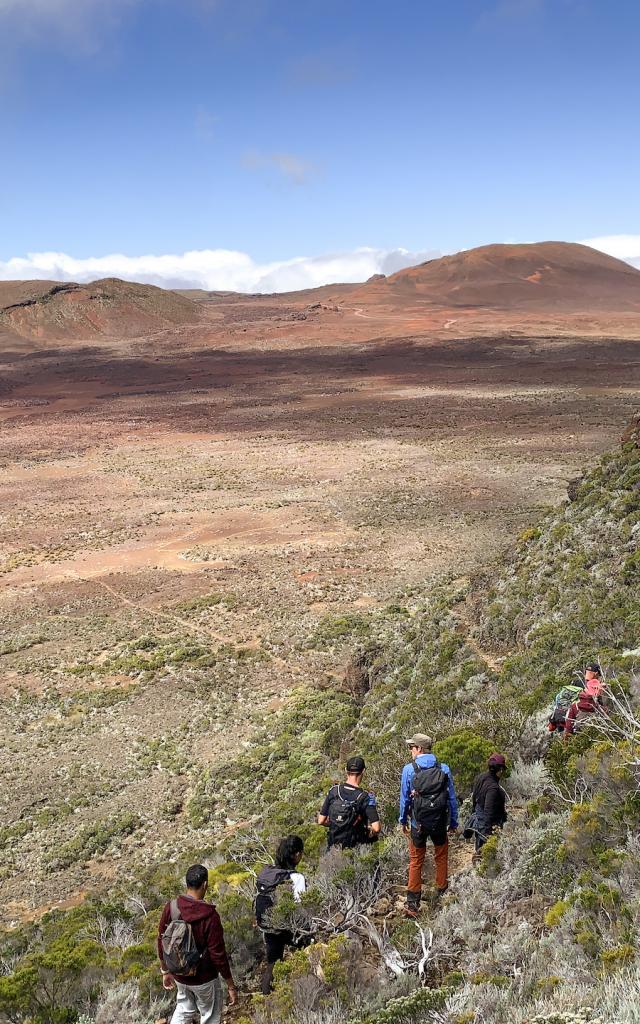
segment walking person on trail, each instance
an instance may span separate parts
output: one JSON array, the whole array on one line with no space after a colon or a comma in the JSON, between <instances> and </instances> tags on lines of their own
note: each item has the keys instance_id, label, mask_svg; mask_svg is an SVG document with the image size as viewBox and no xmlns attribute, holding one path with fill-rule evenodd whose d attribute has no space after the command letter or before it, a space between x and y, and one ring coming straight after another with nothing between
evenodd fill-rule
<instances>
[{"instance_id":1,"label":"walking person on trail","mask_svg":"<svg viewBox=\"0 0 640 1024\"><path fill-rule=\"evenodd\" d=\"M487 770L477 776L474 781L472 795L472 814L465 826L464 834L466 838L475 837L475 850L474 861L479 860L479 852L496 828L502 829L507 819L506 806L506 793L499 783L506 770L506 759L501 753L494 753L489 756Z\"/></svg>"},{"instance_id":2,"label":"walking person on trail","mask_svg":"<svg viewBox=\"0 0 640 1024\"><path fill-rule=\"evenodd\" d=\"M594 697L598 705L604 706L603 692L604 688L600 666L596 661L587 665L584 671L584 679L580 678L578 683L565 685L556 695L552 712L549 718L548 731L553 732L564 733L565 737L572 734L574 730L573 723L579 710L589 715L592 703L586 702L581 709L575 708L568 726L567 721L569 711L573 704L578 705L582 697Z\"/></svg>"},{"instance_id":3,"label":"walking person on trail","mask_svg":"<svg viewBox=\"0 0 640 1024\"><path fill-rule=\"evenodd\" d=\"M595 720L594 716L600 716L608 714L602 704L601 698L585 691L569 708L565 723L564 738L566 742L569 737L574 735L587 725Z\"/></svg>"},{"instance_id":4,"label":"walking person on trail","mask_svg":"<svg viewBox=\"0 0 640 1024\"><path fill-rule=\"evenodd\" d=\"M317 818L317 823L328 828L328 848L335 846L350 848L377 841L381 830L381 824L374 794L362 789L360 784L366 767L364 759L359 756L353 756L346 762L346 782L332 786L325 799Z\"/></svg>"},{"instance_id":5,"label":"walking person on trail","mask_svg":"<svg viewBox=\"0 0 640 1024\"><path fill-rule=\"evenodd\" d=\"M310 938L305 938L296 941L291 930L274 928L269 921L269 912L274 905L278 887L282 885L288 885L296 902L300 902L302 895L306 890L306 882L303 874L296 870L304 852L304 842L298 835L291 835L282 839L276 851L275 864L264 867L258 876L256 884L255 912L257 925L263 933L267 965L262 981L261 990L263 995L268 995L272 988L274 964L283 959L286 945L302 948L310 943Z\"/></svg>"},{"instance_id":6,"label":"walking person on trail","mask_svg":"<svg viewBox=\"0 0 640 1024\"><path fill-rule=\"evenodd\" d=\"M208 886L208 871L203 865L192 865L186 873L186 893L166 904L160 920L157 945L165 990L177 987L177 1003L170 1024L192 1024L195 1015L200 1014L200 1024L221 1024L223 996L220 976L226 980L231 1006L238 1002L238 992L233 979L224 941L223 927L217 911L213 905L204 901Z\"/></svg>"},{"instance_id":7,"label":"walking person on trail","mask_svg":"<svg viewBox=\"0 0 640 1024\"><path fill-rule=\"evenodd\" d=\"M409 870L405 914L410 917L416 917L420 909L422 874L428 838L433 842L434 848L436 890L440 896L448 889L448 835L456 832L458 827L458 807L452 775L448 765L439 762L431 750L434 741L428 735L417 733L405 741L410 749L412 762L404 766L401 780L399 821L408 840L409 850Z\"/></svg>"},{"instance_id":8,"label":"walking person on trail","mask_svg":"<svg viewBox=\"0 0 640 1024\"><path fill-rule=\"evenodd\" d=\"M584 674L584 689L586 693L597 698L601 698L604 688L600 666L597 662L593 662L587 665ZM603 703L600 699L598 703Z\"/></svg>"},{"instance_id":9,"label":"walking person on trail","mask_svg":"<svg viewBox=\"0 0 640 1024\"><path fill-rule=\"evenodd\" d=\"M561 734L564 730L568 711L572 703L578 699L584 692L584 687L580 684L567 684L556 694L552 711L549 717L547 727L549 732Z\"/></svg>"}]
</instances>

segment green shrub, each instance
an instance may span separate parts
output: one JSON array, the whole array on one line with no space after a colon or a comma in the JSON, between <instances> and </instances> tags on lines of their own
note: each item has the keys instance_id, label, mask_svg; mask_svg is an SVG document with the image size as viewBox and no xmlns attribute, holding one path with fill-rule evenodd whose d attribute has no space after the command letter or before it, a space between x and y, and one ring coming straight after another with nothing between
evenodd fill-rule
<instances>
[{"instance_id":1,"label":"green shrub","mask_svg":"<svg viewBox=\"0 0 640 1024\"><path fill-rule=\"evenodd\" d=\"M105 851L113 842L134 832L142 823L138 815L127 812L116 818L84 828L71 840L57 848L50 856L49 860L52 866L59 868L65 868L76 862L86 860Z\"/></svg>"},{"instance_id":2,"label":"green shrub","mask_svg":"<svg viewBox=\"0 0 640 1024\"><path fill-rule=\"evenodd\" d=\"M435 743L433 750L438 760L447 764L451 768L458 795L464 798L471 792L474 779L478 773L486 770L488 757L494 749L494 744L471 729L465 728Z\"/></svg>"}]
</instances>

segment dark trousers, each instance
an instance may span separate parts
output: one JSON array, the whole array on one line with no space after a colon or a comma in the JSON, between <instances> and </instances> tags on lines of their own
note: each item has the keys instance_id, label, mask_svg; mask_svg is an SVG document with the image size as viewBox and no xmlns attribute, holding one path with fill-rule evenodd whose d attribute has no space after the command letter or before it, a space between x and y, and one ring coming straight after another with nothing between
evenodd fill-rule
<instances>
[{"instance_id":1,"label":"dark trousers","mask_svg":"<svg viewBox=\"0 0 640 1024\"><path fill-rule=\"evenodd\" d=\"M302 949L311 943L311 939L305 936L295 941L292 931L286 930L281 930L276 932L263 932L267 965L262 979L261 990L263 995L267 995L271 992L273 985L273 973L275 964L279 961L283 960L286 947L291 946L297 949Z\"/></svg>"}]
</instances>

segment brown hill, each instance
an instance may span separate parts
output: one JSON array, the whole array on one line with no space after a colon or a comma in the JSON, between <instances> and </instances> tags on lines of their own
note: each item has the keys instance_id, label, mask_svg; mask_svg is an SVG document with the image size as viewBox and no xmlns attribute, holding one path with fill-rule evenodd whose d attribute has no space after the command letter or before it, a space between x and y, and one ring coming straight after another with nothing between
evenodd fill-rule
<instances>
[{"instance_id":1,"label":"brown hill","mask_svg":"<svg viewBox=\"0 0 640 1024\"><path fill-rule=\"evenodd\" d=\"M626 263L583 245L563 242L543 242L532 244L500 244L483 246L433 260L399 272L383 280L369 282L353 293L353 297L365 301L407 305L419 301L447 307L481 307L501 309L547 309L558 312L593 311L597 310L640 312L640 272Z\"/></svg>"},{"instance_id":2,"label":"brown hill","mask_svg":"<svg viewBox=\"0 0 640 1024\"><path fill-rule=\"evenodd\" d=\"M189 298L154 286L127 282L114 278L107 278L84 285L73 283L55 283L42 281L4 282L0 283L0 326L27 338L82 339L98 336L113 337L134 337L175 325L199 322L202 316L199 305Z\"/></svg>"}]
</instances>

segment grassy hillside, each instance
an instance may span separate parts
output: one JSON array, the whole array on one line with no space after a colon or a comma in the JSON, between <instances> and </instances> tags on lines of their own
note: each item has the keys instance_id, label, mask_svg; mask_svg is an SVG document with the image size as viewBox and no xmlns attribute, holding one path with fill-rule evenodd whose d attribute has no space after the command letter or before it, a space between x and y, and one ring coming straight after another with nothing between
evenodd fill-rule
<instances>
[{"instance_id":1,"label":"grassy hillside","mask_svg":"<svg viewBox=\"0 0 640 1024\"><path fill-rule=\"evenodd\" d=\"M389 1022L484 1024L597 1021L624 1024L637 1020L640 979L637 963L640 921L640 727L635 712L640 659L640 422L622 445L570 488L572 498L520 538L510 558L475 580L454 579L430 593L407 592L391 607L364 615L327 618L310 643L352 651L350 666L341 685L302 688L266 722L261 740L241 759L194 780L188 807L190 837L217 824L222 838L217 845L183 850L182 863L158 864L117 891L4 934L0 970L0 1021L60 1024L64 1022L146 1024L161 1010L153 940L162 901L178 888L183 863L207 857L239 978L252 987L260 939L251 927L251 874L277 836L296 828L306 839L310 890L302 909L280 908L301 926L314 923L320 942L279 967L276 991L267 1001L258 996L241 1008L245 1021L374 1024ZM426 901L421 933L397 914L397 886L406 882L404 845L395 828L399 772L405 756L403 737L418 727L437 737L436 753L451 765L463 799L491 749L503 749L512 764L509 820L503 834L487 843L480 868L471 869L462 841L452 843L453 878L444 901ZM370 891L371 855L320 857L325 833L312 823L323 792L349 752L363 753L388 831L380 852L380 891ZM596 656L607 671L613 710L606 730L586 730L567 745L546 733L546 707L557 689ZM395 976L382 961L396 963Z\"/></svg>"}]
</instances>

